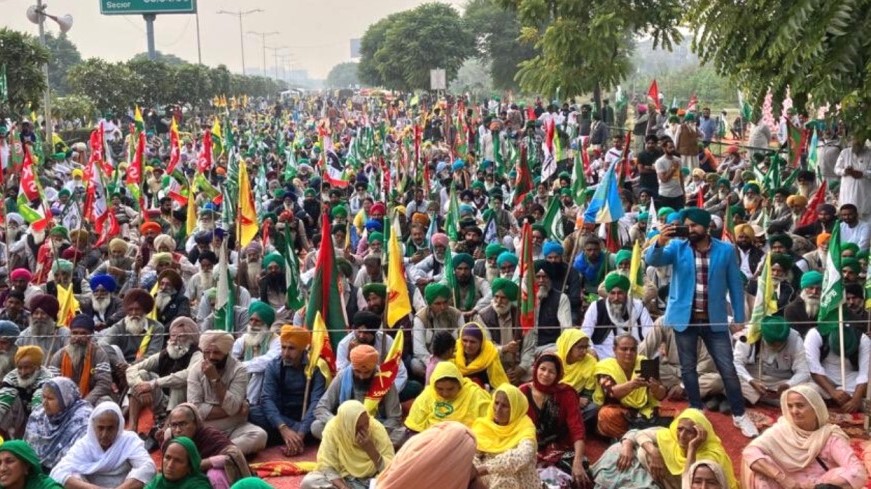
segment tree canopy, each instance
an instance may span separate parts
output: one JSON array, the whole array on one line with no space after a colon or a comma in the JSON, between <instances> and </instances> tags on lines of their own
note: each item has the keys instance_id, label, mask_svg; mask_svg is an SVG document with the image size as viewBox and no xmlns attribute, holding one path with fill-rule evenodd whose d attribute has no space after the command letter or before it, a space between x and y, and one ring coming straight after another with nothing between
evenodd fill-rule
<instances>
[{"instance_id":1,"label":"tree canopy","mask_svg":"<svg viewBox=\"0 0 871 489\"><path fill-rule=\"evenodd\" d=\"M358 71L358 63L352 62L344 62L333 67L328 74L325 83L328 88L347 88L359 84Z\"/></svg>"},{"instance_id":2,"label":"tree canopy","mask_svg":"<svg viewBox=\"0 0 871 489\"><path fill-rule=\"evenodd\" d=\"M42 98L46 83L41 67L49 58L48 51L41 46L38 40L27 34L11 30L3 27L0 31L0 66L5 66L8 89L8 100L0 100L0 111L3 115L16 116L29 115L32 110L37 110L42 104Z\"/></svg>"},{"instance_id":3,"label":"tree canopy","mask_svg":"<svg viewBox=\"0 0 871 489\"><path fill-rule=\"evenodd\" d=\"M438 3L428 3L411 10L393 14L369 26L361 41L361 59L359 73L361 80L370 84L399 90L428 89L430 84L430 69L445 68L448 82L453 79L465 59L474 54L474 38L459 15L451 6Z\"/></svg>"},{"instance_id":4,"label":"tree canopy","mask_svg":"<svg viewBox=\"0 0 871 489\"><path fill-rule=\"evenodd\" d=\"M48 64L49 74L49 79L51 90L61 96L66 95L69 91L66 76L67 72L74 66L82 62L81 54L75 44L70 41L65 33L60 33L57 37L50 32L47 32L45 36L45 43L49 53L49 60Z\"/></svg>"},{"instance_id":5,"label":"tree canopy","mask_svg":"<svg viewBox=\"0 0 871 489\"><path fill-rule=\"evenodd\" d=\"M476 48L478 56L488 65L489 76L494 88L515 90L520 87L515 78L520 62L533 58L535 54L533 46L519 42L520 30L520 24L515 14L497 5L497 0L470 0L465 8L463 19L467 26L476 38Z\"/></svg>"}]
</instances>

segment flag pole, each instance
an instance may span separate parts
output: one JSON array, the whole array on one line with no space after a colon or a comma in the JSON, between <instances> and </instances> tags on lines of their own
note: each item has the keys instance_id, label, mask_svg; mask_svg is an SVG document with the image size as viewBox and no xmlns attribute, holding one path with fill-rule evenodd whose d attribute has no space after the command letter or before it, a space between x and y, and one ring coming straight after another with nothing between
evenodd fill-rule
<instances>
[{"instance_id":1,"label":"flag pole","mask_svg":"<svg viewBox=\"0 0 871 489\"><path fill-rule=\"evenodd\" d=\"M306 375L306 383L303 400L303 405L302 409L301 420L305 418L307 411L309 396L310 388L312 379L312 375Z\"/></svg>"},{"instance_id":2,"label":"flag pole","mask_svg":"<svg viewBox=\"0 0 871 489\"><path fill-rule=\"evenodd\" d=\"M840 359L841 387L842 389L846 389L846 368L844 346L844 337L843 314L843 304L838 307L838 321L839 343L839 351L841 352ZM867 417L866 422L867 424Z\"/></svg>"}]
</instances>

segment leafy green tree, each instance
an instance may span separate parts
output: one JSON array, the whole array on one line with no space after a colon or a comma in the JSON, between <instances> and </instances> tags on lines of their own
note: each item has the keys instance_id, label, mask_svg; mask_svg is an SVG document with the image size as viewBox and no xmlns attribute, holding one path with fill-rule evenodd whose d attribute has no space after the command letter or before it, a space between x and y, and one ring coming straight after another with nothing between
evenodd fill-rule
<instances>
[{"instance_id":1,"label":"leafy green tree","mask_svg":"<svg viewBox=\"0 0 871 489\"><path fill-rule=\"evenodd\" d=\"M779 115L781 102L789 89L794 105L806 109L810 100L815 107L840 105L846 122L855 135L864 139L871 137L871 45L864 33L871 29L871 4L849 0L836 0L829 2L815 2L808 0L719 0L711 3L697 0L690 4L687 21L697 28L692 45L703 61L710 63L721 74L730 76L753 100L756 110L760 107L768 90L772 90L773 112Z\"/></svg>"},{"instance_id":2,"label":"leafy green tree","mask_svg":"<svg viewBox=\"0 0 871 489\"><path fill-rule=\"evenodd\" d=\"M89 58L69 71L67 79L71 92L76 94L85 95L93 101L98 111L102 113L112 112L119 113L128 111L132 103L140 99L141 94L145 91L145 81L136 73L129 69L125 63L111 63L98 58Z\"/></svg>"},{"instance_id":3,"label":"leafy green tree","mask_svg":"<svg viewBox=\"0 0 871 489\"><path fill-rule=\"evenodd\" d=\"M209 74L210 77L212 90L215 95L223 95L231 93L231 74L225 65L221 64L214 68L210 69Z\"/></svg>"},{"instance_id":4,"label":"leafy green tree","mask_svg":"<svg viewBox=\"0 0 871 489\"><path fill-rule=\"evenodd\" d=\"M56 36L49 32L45 35L45 43L50 55L48 66L49 70L49 79L51 90L59 95L65 95L70 91L67 85L66 76L67 72L74 66L82 62L82 58L80 53L75 45L69 39L66 33L62 33Z\"/></svg>"},{"instance_id":5,"label":"leafy green tree","mask_svg":"<svg viewBox=\"0 0 871 489\"><path fill-rule=\"evenodd\" d=\"M68 120L80 118L84 121L95 120L98 114L95 104L90 98L84 95L73 94L68 96L56 97L53 99L51 109L53 117Z\"/></svg>"},{"instance_id":6,"label":"leafy green tree","mask_svg":"<svg viewBox=\"0 0 871 489\"><path fill-rule=\"evenodd\" d=\"M450 83L449 88L450 92L455 93L470 93L476 96L488 96L492 94L493 87L488 68L480 58L474 58L466 60L459 70L455 79Z\"/></svg>"},{"instance_id":7,"label":"leafy green tree","mask_svg":"<svg viewBox=\"0 0 871 489\"><path fill-rule=\"evenodd\" d=\"M430 89L430 69L440 68L445 69L448 82L453 79L465 59L474 53L474 39L457 12L451 6L438 3L428 3L411 10L391 15L371 26L361 41L361 52L360 75L364 82L399 90Z\"/></svg>"},{"instance_id":8,"label":"leafy green tree","mask_svg":"<svg viewBox=\"0 0 871 489\"><path fill-rule=\"evenodd\" d=\"M145 107L157 107L163 104L175 102L167 97L172 93L175 84L176 73L177 69L163 61L138 58L135 57L126 63L127 68L138 75L143 81L143 90L134 101Z\"/></svg>"},{"instance_id":9,"label":"leafy green tree","mask_svg":"<svg viewBox=\"0 0 871 489\"><path fill-rule=\"evenodd\" d=\"M173 54L168 53L164 53L160 51L156 51L156 56L155 61L161 61L171 66L178 66L182 65L189 64L189 62ZM131 61L149 60L148 54L147 52L143 52L135 55L131 59Z\"/></svg>"},{"instance_id":10,"label":"leafy green tree","mask_svg":"<svg viewBox=\"0 0 871 489\"><path fill-rule=\"evenodd\" d=\"M672 43L681 40L682 36L678 29L684 5L678 0L667 0L638 2L629 0L598 0L591 2L584 0L498 0L501 5L515 11L521 24L521 40L535 46L536 56L520 63L517 79L524 90L554 96L559 92L560 98L592 92L597 106L600 104L601 92L612 88L632 72L630 59L634 35L646 34L654 39L654 47L661 46L671 50Z\"/></svg>"},{"instance_id":11,"label":"leafy green tree","mask_svg":"<svg viewBox=\"0 0 871 489\"><path fill-rule=\"evenodd\" d=\"M352 62L346 62L335 65L328 74L325 83L328 88L347 88L359 84L358 73L358 63Z\"/></svg>"},{"instance_id":12,"label":"leafy green tree","mask_svg":"<svg viewBox=\"0 0 871 489\"><path fill-rule=\"evenodd\" d=\"M519 87L515 77L520 62L530 59L535 56L535 50L528 44L519 42L520 30L520 24L516 16L511 12L500 7L495 0L470 0L465 8L463 18L468 28L477 39L476 46L479 56L483 58L489 66L489 73L494 87L500 89L515 90Z\"/></svg>"},{"instance_id":13,"label":"leafy green tree","mask_svg":"<svg viewBox=\"0 0 871 489\"><path fill-rule=\"evenodd\" d=\"M173 89L170 93L173 101L189 103L196 105L205 105L214 95L211 82L210 71L205 65L183 64L176 69Z\"/></svg>"},{"instance_id":14,"label":"leafy green tree","mask_svg":"<svg viewBox=\"0 0 871 489\"><path fill-rule=\"evenodd\" d=\"M31 110L38 110L42 103L42 97L46 87L46 81L41 67L49 58L48 51L41 46L38 40L27 34L11 30L3 27L0 31L0 67L5 66L8 91L8 100L0 100L0 114L15 118L30 114Z\"/></svg>"}]
</instances>

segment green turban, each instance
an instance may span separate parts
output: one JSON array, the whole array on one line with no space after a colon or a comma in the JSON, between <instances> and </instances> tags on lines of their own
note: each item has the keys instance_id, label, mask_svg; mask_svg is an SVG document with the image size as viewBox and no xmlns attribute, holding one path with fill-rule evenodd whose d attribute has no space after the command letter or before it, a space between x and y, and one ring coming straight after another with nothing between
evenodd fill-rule
<instances>
[{"instance_id":1,"label":"green turban","mask_svg":"<svg viewBox=\"0 0 871 489\"><path fill-rule=\"evenodd\" d=\"M371 294L375 294L379 296L383 299L386 299L387 295L387 289L386 284L372 282L364 285L362 290L364 299L366 298Z\"/></svg>"},{"instance_id":2,"label":"green turban","mask_svg":"<svg viewBox=\"0 0 871 489\"><path fill-rule=\"evenodd\" d=\"M649 219L649 212L645 211L638 214L637 221L640 222L647 222Z\"/></svg>"},{"instance_id":3,"label":"green turban","mask_svg":"<svg viewBox=\"0 0 871 489\"><path fill-rule=\"evenodd\" d=\"M485 249L485 256L487 259L496 258L503 252L506 251L505 247L500 244L496 243L490 243Z\"/></svg>"},{"instance_id":4,"label":"green turban","mask_svg":"<svg viewBox=\"0 0 871 489\"><path fill-rule=\"evenodd\" d=\"M63 226L55 226L50 230L49 235L59 235L64 237L64 239L69 239L69 234L67 229Z\"/></svg>"},{"instance_id":5,"label":"green turban","mask_svg":"<svg viewBox=\"0 0 871 489\"><path fill-rule=\"evenodd\" d=\"M673 208L669 207L661 207L657 212L657 216L661 219L665 218L666 217L675 211Z\"/></svg>"},{"instance_id":6,"label":"green turban","mask_svg":"<svg viewBox=\"0 0 871 489\"><path fill-rule=\"evenodd\" d=\"M856 273L861 273L861 266L857 259L851 257L842 259L841 264L841 268L848 268L852 271Z\"/></svg>"},{"instance_id":7,"label":"green turban","mask_svg":"<svg viewBox=\"0 0 871 489\"><path fill-rule=\"evenodd\" d=\"M841 253L843 257L843 252L849 250L852 252L851 256L858 258L859 250L858 244L853 243L850 242L841 244Z\"/></svg>"},{"instance_id":8,"label":"green turban","mask_svg":"<svg viewBox=\"0 0 871 489\"><path fill-rule=\"evenodd\" d=\"M208 300L215 299L217 298L217 290L216 286L206 290L204 294Z\"/></svg>"},{"instance_id":9,"label":"green turban","mask_svg":"<svg viewBox=\"0 0 871 489\"><path fill-rule=\"evenodd\" d=\"M783 245L786 249L792 249L793 243L792 238L785 234L777 234L769 238L769 244L774 245L775 243L779 243Z\"/></svg>"},{"instance_id":10,"label":"green turban","mask_svg":"<svg viewBox=\"0 0 871 489\"><path fill-rule=\"evenodd\" d=\"M369 244L370 243L378 242L383 244L384 238L384 237L383 233L376 231L369 233L367 240Z\"/></svg>"},{"instance_id":11,"label":"green turban","mask_svg":"<svg viewBox=\"0 0 871 489\"><path fill-rule=\"evenodd\" d=\"M566 196L570 197L572 196L572 192L570 188L566 187L564 187L559 191L560 196Z\"/></svg>"},{"instance_id":12,"label":"green turban","mask_svg":"<svg viewBox=\"0 0 871 489\"><path fill-rule=\"evenodd\" d=\"M52 266L52 270L55 274L59 271L63 272L72 273L74 267L72 262L68 260L62 259L57 259Z\"/></svg>"},{"instance_id":13,"label":"green turban","mask_svg":"<svg viewBox=\"0 0 871 489\"><path fill-rule=\"evenodd\" d=\"M452 265L455 270L460 264L465 264L469 266L469 268L474 268L474 258L470 254L466 253L458 253L452 256Z\"/></svg>"},{"instance_id":14,"label":"green turban","mask_svg":"<svg viewBox=\"0 0 871 489\"><path fill-rule=\"evenodd\" d=\"M432 305L438 298L450 299L451 292L448 286L438 282L434 282L427 285L424 291L424 296L427 304Z\"/></svg>"},{"instance_id":15,"label":"green turban","mask_svg":"<svg viewBox=\"0 0 871 489\"><path fill-rule=\"evenodd\" d=\"M854 327L844 327L844 356L850 356L854 354L859 350L861 336ZM827 341L830 351L836 355L840 356L840 341L837 329L828 335Z\"/></svg>"},{"instance_id":16,"label":"green turban","mask_svg":"<svg viewBox=\"0 0 871 489\"><path fill-rule=\"evenodd\" d=\"M687 219L706 228L709 227L711 220L711 215L708 211L695 207L690 207L681 211L681 221Z\"/></svg>"},{"instance_id":17,"label":"green turban","mask_svg":"<svg viewBox=\"0 0 871 489\"><path fill-rule=\"evenodd\" d=\"M615 258L615 263L618 267L622 263L626 261L631 260L632 252L628 250L622 249L616 253Z\"/></svg>"},{"instance_id":18,"label":"green turban","mask_svg":"<svg viewBox=\"0 0 871 489\"><path fill-rule=\"evenodd\" d=\"M278 252L273 252L266 255L262 260L262 266L264 269L268 268L270 264L274 263L278 265L282 270L285 266L285 260Z\"/></svg>"},{"instance_id":19,"label":"green turban","mask_svg":"<svg viewBox=\"0 0 871 489\"><path fill-rule=\"evenodd\" d=\"M65 197L63 196L69 197L71 194L70 190L66 188L62 188L58 193L58 197Z\"/></svg>"},{"instance_id":20,"label":"green turban","mask_svg":"<svg viewBox=\"0 0 871 489\"><path fill-rule=\"evenodd\" d=\"M534 231L538 231L544 235L546 238L548 234L547 230L544 225L540 224L535 224L530 227Z\"/></svg>"},{"instance_id":21,"label":"green turban","mask_svg":"<svg viewBox=\"0 0 871 489\"><path fill-rule=\"evenodd\" d=\"M336 218L342 217L346 217L348 216L348 212L347 208L343 205L338 205L332 209L331 213L331 217Z\"/></svg>"},{"instance_id":22,"label":"green turban","mask_svg":"<svg viewBox=\"0 0 871 489\"><path fill-rule=\"evenodd\" d=\"M822 285L823 281L823 275L819 272L815 270L810 270L802 274L800 281L800 285L801 289L812 287L818 287Z\"/></svg>"},{"instance_id":23,"label":"green turban","mask_svg":"<svg viewBox=\"0 0 871 489\"><path fill-rule=\"evenodd\" d=\"M616 287L627 293L630 287L630 283L629 278L625 276L615 272L610 272L606 277L604 281L604 285L606 292L610 292L612 290Z\"/></svg>"},{"instance_id":24,"label":"green turban","mask_svg":"<svg viewBox=\"0 0 871 489\"><path fill-rule=\"evenodd\" d=\"M275 320L275 310L268 304L259 300L255 300L250 303L248 310L248 313L250 317L256 316L264 323L270 327Z\"/></svg>"},{"instance_id":25,"label":"green turban","mask_svg":"<svg viewBox=\"0 0 871 489\"><path fill-rule=\"evenodd\" d=\"M346 278L350 278L353 272L353 268L349 261L343 258L336 258L336 265L340 273L342 273Z\"/></svg>"},{"instance_id":26,"label":"green turban","mask_svg":"<svg viewBox=\"0 0 871 489\"><path fill-rule=\"evenodd\" d=\"M485 190L485 183L479 180L477 180L472 183L471 188L474 189Z\"/></svg>"},{"instance_id":27,"label":"green turban","mask_svg":"<svg viewBox=\"0 0 871 489\"><path fill-rule=\"evenodd\" d=\"M724 187L731 189L731 183L729 179L724 178L720 178L717 182L717 186L720 187L726 186Z\"/></svg>"},{"instance_id":28,"label":"green turban","mask_svg":"<svg viewBox=\"0 0 871 489\"><path fill-rule=\"evenodd\" d=\"M787 254L773 253L771 258L772 264L777 264L781 266L785 271L789 271L792 267L794 262L791 256Z\"/></svg>"},{"instance_id":29,"label":"green turban","mask_svg":"<svg viewBox=\"0 0 871 489\"><path fill-rule=\"evenodd\" d=\"M743 190L744 193L751 192L758 194L760 193L760 188L758 184L752 183L748 183L744 185Z\"/></svg>"},{"instance_id":30,"label":"green turban","mask_svg":"<svg viewBox=\"0 0 871 489\"><path fill-rule=\"evenodd\" d=\"M497 266L501 268L505 264L510 264L516 267L519 262L519 258L513 252L505 251L498 256L497 261Z\"/></svg>"},{"instance_id":31,"label":"green turban","mask_svg":"<svg viewBox=\"0 0 871 489\"><path fill-rule=\"evenodd\" d=\"M767 316L761 320L761 331L762 339L767 343L783 343L789 336L791 329L782 316Z\"/></svg>"},{"instance_id":32,"label":"green turban","mask_svg":"<svg viewBox=\"0 0 871 489\"><path fill-rule=\"evenodd\" d=\"M516 283L509 279L499 277L493 280L491 286L492 293L495 295L499 291L503 292L510 302L516 301L519 294L519 288Z\"/></svg>"}]
</instances>

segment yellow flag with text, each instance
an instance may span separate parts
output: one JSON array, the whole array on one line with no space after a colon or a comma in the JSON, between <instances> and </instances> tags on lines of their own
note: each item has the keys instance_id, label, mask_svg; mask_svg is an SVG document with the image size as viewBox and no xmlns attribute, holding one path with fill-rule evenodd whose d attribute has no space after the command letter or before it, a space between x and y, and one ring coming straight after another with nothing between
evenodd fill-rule
<instances>
[{"instance_id":1,"label":"yellow flag with text","mask_svg":"<svg viewBox=\"0 0 871 489\"><path fill-rule=\"evenodd\" d=\"M364 405L371 416L376 416L378 407L381 400L389 391L396 379L402 359L404 336L403 330L399 329L390 348L385 359L381 364L379 370L376 374L364 399Z\"/></svg>"},{"instance_id":2,"label":"yellow flag with text","mask_svg":"<svg viewBox=\"0 0 871 489\"><path fill-rule=\"evenodd\" d=\"M411 314L412 311L402 258L403 258L398 241L398 233L395 228L390 234L388 249L387 304L387 325L392 328L396 326L397 322Z\"/></svg>"}]
</instances>

